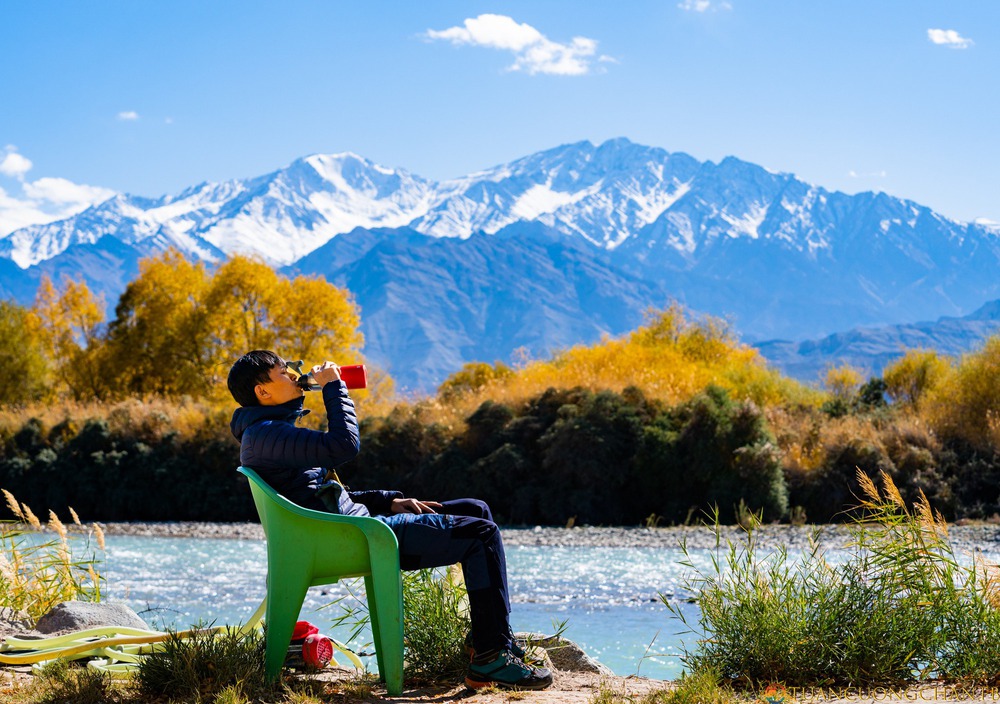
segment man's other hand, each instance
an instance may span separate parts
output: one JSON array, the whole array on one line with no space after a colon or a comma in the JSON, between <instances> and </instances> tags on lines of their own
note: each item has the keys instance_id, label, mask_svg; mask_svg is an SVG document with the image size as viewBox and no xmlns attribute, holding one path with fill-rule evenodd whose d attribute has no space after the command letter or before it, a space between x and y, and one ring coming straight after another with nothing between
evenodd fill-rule
<instances>
[{"instance_id":1,"label":"man's other hand","mask_svg":"<svg viewBox=\"0 0 1000 704\"><path fill-rule=\"evenodd\" d=\"M332 362L327 361L320 365L313 366L311 370L312 376L315 382L321 387L332 381L341 379L339 366Z\"/></svg>"},{"instance_id":2,"label":"man's other hand","mask_svg":"<svg viewBox=\"0 0 1000 704\"><path fill-rule=\"evenodd\" d=\"M438 502L430 501L422 501L410 498L392 499L391 510L392 513L411 513L415 514L436 513L436 509L440 509L442 505Z\"/></svg>"}]
</instances>

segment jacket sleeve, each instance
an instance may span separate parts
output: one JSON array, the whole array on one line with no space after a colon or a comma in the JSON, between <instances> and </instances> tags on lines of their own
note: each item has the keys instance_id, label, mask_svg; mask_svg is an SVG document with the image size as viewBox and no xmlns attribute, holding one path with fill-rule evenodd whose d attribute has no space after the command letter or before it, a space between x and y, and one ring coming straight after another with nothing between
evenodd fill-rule
<instances>
[{"instance_id":1,"label":"jacket sleeve","mask_svg":"<svg viewBox=\"0 0 1000 704\"><path fill-rule=\"evenodd\" d=\"M323 387L322 392L328 418L328 428L326 432L296 427L286 422L265 421L254 425L244 436L244 445L241 449L241 461L250 466L264 466L278 468L322 467L329 468L341 465L356 457L360 448L360 434L354 405L342 381L332 381Z\"/></svg>"},{"instance_id":2,"label":"jacket sleeve","mask_svg":"<svg viewBox=\"0 0 1000 704\"><path fill-rule=\"evenodd\" d=\"M366 490L362 491L349 491L348 493L351 499L355 502L364 505L372 515L388 515L391 511L391 504L394 499L399 498L404 498L404 494L398 491L380 490Z\"/></svg>"}]
</instances>

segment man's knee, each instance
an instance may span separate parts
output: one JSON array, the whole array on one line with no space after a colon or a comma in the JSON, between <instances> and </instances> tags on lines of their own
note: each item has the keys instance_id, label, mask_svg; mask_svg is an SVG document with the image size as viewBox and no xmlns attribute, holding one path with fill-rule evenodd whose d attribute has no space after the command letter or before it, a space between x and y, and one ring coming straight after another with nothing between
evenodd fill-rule
<instances>
[{"instance_id":1,"label":"man's knee","mask_svg":"<svg viewBox=\"0 0 1000 704\"><path fill-rule=\"evenodd\" d=\"M493 521L484 518L468 517L460 517L456 519L455 524L452 529L452 534L455 539L475 540L485 544L490 543L498 539L500 534L498 526Z\"/></svg>"},{"instance_id":2,"label":"man's knee","mask_svg":"<svg viewBox=\"0 0 1000 704\"><path fill-rule=\"evenodd\" d=\"M443 512L446 513L484 519L492 521L493 517L490 507L486 502L476 499L468 498L443 502Z\"/></svg>"},{"instance_id":3,"label":"man's knee","mask_svg":"<svg viewBox=\"0 0 1000 704\"><path fill-rule=\"evenodd\" d=\"M493 516L489 505L484 501L476 499L469 499L470 503L476 506L477 516L493 523Z\"/></svg>"}]
</instances>

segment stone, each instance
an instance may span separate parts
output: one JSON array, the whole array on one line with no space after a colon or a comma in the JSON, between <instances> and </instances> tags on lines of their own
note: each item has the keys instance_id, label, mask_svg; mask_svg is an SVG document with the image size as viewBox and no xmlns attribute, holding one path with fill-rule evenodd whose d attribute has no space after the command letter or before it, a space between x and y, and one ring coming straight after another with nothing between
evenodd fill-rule
<instances>
[{"instance_id":1,"label":"stone","mask_svg":"<svg viewBox=\"0 0 1000 704\"><path fill-rule=\"evenodd\" d=\"M117 626L148 630L149 626L130 608L122 604L71 601L58 604L40 619L35 626L36 631L46 634L75 631L104 626Z\"/></svg>"},{"instance_id":2,"label":"stone","mask_svg":"<svg viewBox=\"0 0 1000 704\"><path fill-rule=\"evenodd\" d=\"M15 610L9 607L0 608L0 631L5 632L9 632L26 631L31 629L31 620L27 613Z\"/></svg>"},{"instance_id":3,"label":"stone","mask_svg":"<svg viewBox=\"0 0 1000 704\"><path fill-rule=\"evenodd\" d=\"M583 672L594 673L606 676L614 676L613 670L588 655L585 651L572 641L558 636L547 636L535 633L516 633L514 638L523 639L531 646L544 649L553 668L557 670L569 672Z\"/></svg>"}]
</instances>

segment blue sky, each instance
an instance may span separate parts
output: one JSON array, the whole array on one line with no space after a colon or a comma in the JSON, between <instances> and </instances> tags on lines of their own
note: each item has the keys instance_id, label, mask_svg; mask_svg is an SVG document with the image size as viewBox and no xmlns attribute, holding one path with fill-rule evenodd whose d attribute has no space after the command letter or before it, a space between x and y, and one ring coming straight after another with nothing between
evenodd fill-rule
<instances>
[{"instance_id":1,"label":"blue sky","mask_svg":"<svg viewBox=\"0 0 1000 704\"><path fill-rule=\"evenodd\" d=\"M1000 219L1000 1L846 2L681 0L601 2L498 2L426 0L419 2L64 2L7 0L0 5L0 235L18 223L72 212L115 191L158 197L200 182L262 175L307 154L348 151L434 179L455 177L567 142L620 137L716 161L730 154L838 191L881 190L918 201L958 220Z\"/></svg>"}]
</instances>

